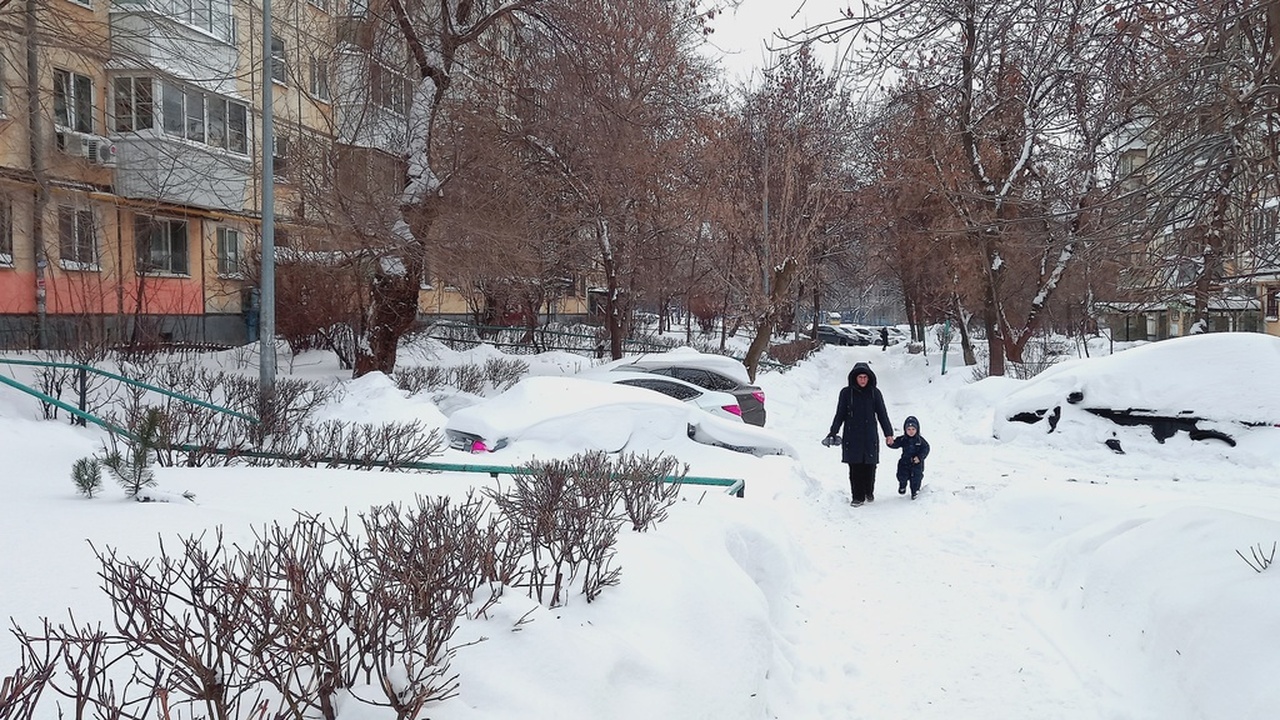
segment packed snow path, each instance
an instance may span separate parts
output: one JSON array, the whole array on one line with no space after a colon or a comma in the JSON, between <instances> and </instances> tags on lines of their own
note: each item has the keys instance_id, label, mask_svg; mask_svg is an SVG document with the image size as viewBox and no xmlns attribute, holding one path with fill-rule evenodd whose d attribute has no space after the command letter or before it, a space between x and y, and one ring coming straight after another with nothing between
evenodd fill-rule
<instances>
[{"instance_id":1,"label":"packed snow path","mask_svg":"<svg viewBox=\"0 0 1280 720\"><path fill-rule=\"evenodd\" d=\"M1074 479L1072 469L1032 466L1025 454L1003 459L990 435L990 423L964 416L952 403L939 403L939 387L918 383L919 372L895 373L905 356L872 348L843 348L818 355L814 361L830 364L831 386L816 390L798 387L794 404L770 401L769 425L786 433L799 448L803 470L815 483L792 502L778 496L799 547L812 566L800 569L790 620L781 624L786 657L779 665L791 668L792 682L780 682L790 697L772 698L778 717L861 718L866 720L988 718L1171 718L1148 687L1113 688L1104 668L1089 669L1100 660L1081 657L1042 607L1046 597L1033 582L1039 549L1033 539L1001 529L986 519L988 499L1014 475L1064 483ZM839 388L856 360L871 360L897 433L906 415L918 415L933 451L926 464L924 489L916 501L898 494L895 473L898 451L882 447L874 502L851 508L846 466L840 463L839 448L823 448L818 441L827 433Z\"/></svg>"}]
</instances>

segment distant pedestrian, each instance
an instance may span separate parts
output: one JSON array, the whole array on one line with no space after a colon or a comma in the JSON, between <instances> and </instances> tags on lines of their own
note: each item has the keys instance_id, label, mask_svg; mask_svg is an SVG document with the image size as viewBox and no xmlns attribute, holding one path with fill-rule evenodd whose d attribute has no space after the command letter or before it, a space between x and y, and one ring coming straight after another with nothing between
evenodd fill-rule
<instances>
[{"instance_id":1,"label":"distant pedestrian","mask_svg":"<svg viewBox=\"0 0 1280 720\"><path fill-rule=\"evenodd\" d=\"M882 351L886 351L889 344L889 334L887 326L882 326L880 330L880 335L882 347Z\"/></svg>"},{"instance_id":2,"label":"distant pedestrian","mask_svg":"<svg viewBox=\"0 0 1280 720\"><path fill-rule=\"evenodd\" d=\"M847 463L852 497L851 504L855 507L874 500L875 473L879 458L880 440L876 433L877 422L883 431L884 444L889 445L893 442L893 433L883 397L876 385L876 377L867 362L858 362L848 374L848 384L840 390L836 411L829 434L823 443L829 445L840 444L842 448L842 462ZM845 431L842 439L839 434L842 426Z\"/></svg>"},{"instance_id":3,"label":"distant pedestrian","mask_svg":"<svg viewBox=\"0 0 1280 720\"><path fill-rule=\"evenodd\" d=\"M897 466L897 477L899 484L898 494L905 494L909 484L912 499L916 498L921 488L924 469L924 462L930 451L930 445L920 433L918 419L914 416L908 416L904 422L904 434L893 439L890 447L901 448L902 453Z\"/></svg>"}]
</instances>

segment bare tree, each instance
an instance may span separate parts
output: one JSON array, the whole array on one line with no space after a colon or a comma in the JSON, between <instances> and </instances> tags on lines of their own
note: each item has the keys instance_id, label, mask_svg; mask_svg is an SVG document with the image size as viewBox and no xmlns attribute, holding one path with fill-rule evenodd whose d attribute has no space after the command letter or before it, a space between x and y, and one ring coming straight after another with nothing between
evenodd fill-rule
<instances>
[{"instance_id":1,"label":"bare tree","mask_svg":"<svg viewBox=\"0 0 1280 720\"><path fill-rule=\"evenodd\" d=\"M1126 119L1123 71L1135 60L1137 39L1126 28L1142 9L1083 0L1049 6L1037 0L1014 2L911 2L888 0L813 29L813 33L850 39L847 56L850 72L863 81L880 82L887 66L899 69L936 94L935 108L947 122L937 144L953 150L939 159L957 159L957 168L940 168L949 203L964 227L959 252L972 255L981 291L980 303L992 374L1003 374L1006 356L1016 361L1062 279L1079 256L1080 243L1100 233L1100 187L1115 159L1108 157L1114 133ZM1013 262L1020 254L1027 262Z\"/></svg>"},{"instance_id":2,"label":"bare tree","mask_svg":"<svg viewBox=\"0 0 1280 720\"><path fill-rule=\"evenodd\" d=\"M730 128L731 146L736 149L722 191L728 204L727 237L741 248L733 282L739 287L755 331L744 362L753 377L777 327L793 318L797 279L812 273L823 249L828 247L849 210L853 187L853 152L856 116L850 98L839 89L836 79L825 75L806 46L796 53L783 58L778 66L766 72L764 87L746 97L737 122Z\"/></svg>"},{"instance_id":3,"label":"bare tree","mask_svg":"<svg viewBox=\"0 0 1280 720\"><path fill-rule=\"evenodd\" d=\"M687 6L649 0L621 5L597 0L547 9L543 51L528 58L541 82L537 115L522 135L531 159L546 176L555 178L577 224L576 232L589 241L604 287L604 314L612 357L620 357L637 288L636 275L645 267L644 248L695 234L700 224L682 197L691 191L683 153L700 133L698 122L712 100L709 91L710 65L696 52L710 11L697 2Z\"/></svg>"}]
</instances>

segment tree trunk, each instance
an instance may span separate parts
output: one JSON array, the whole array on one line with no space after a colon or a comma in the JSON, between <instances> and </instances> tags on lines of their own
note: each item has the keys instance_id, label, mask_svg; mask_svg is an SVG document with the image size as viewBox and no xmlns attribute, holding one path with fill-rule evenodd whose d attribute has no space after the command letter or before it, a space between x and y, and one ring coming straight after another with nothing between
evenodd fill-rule
<instances>
[{"instance_id":1,"label":"tree trunk","mask_svg":"<svg viewBox=\"0 0 1280 720\"><path fill-rule=\"evenodd\" d=\"M793 258L788 258L771 274L772 284L765 309L756 328L756 333L753 338L743 362L753 383L757 375L759 363L769 346L779 316L789 304L790 286L798 265Z\"/></svg>"},{"instance_id":2,"label":"tree trunk","mask_svg":"<svg viewBox=\"0 0 1280 720\"><path fill-rule=\"evenodd\" d=\"M424 263L418 257L418 253L412 253L409 257L391 258L404 264L403 269L379 267L370 285L371 301L363 330L363 342L357 346L354 373L355 378L375 371L390 375L395 369L399 340L417 318L419 292Z\"/></svg>"}]
</instances>

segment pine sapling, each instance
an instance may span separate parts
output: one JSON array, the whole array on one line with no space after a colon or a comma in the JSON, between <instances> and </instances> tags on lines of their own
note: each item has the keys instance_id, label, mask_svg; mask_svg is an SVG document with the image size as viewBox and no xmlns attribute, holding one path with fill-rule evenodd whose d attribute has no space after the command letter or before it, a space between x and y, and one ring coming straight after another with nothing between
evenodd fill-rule
<instances>
[{"instance_id":1,"label":"pine sapling","mask_svg":"<svg viewBox=\"0 0 1280 720\"><path fill-rule=\"evenodd\" d=\"M90 456L78 459L73 465L72 472L72 479L79 494L91 499L101 490L102 484L101 474L102 463L99 458Z\"/></svg>"},{"instance_id":2,"label":"pine sapling","mask_svg":"<svg viewBox=\"0 0 1280 720\"><path fill-rule=\"evenodd\" d=\"M161 444L160 436L161 412L158 408L150 408L145 411L135 433L137 439L127 442L128 450L127 458L116 449L108 452L102 463L126 492L127 497L137 499L142 490L156 485L156 481L150 460Z\"/></svg>"}]
</instances>

